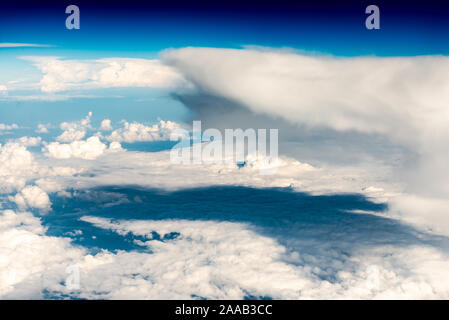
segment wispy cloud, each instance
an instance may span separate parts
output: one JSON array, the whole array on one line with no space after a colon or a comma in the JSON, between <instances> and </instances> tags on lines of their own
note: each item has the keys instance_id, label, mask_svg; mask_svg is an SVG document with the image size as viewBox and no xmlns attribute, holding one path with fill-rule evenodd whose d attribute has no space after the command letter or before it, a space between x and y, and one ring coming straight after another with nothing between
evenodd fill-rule
<instances>
[{"instance_id":1,"label":"wispy cloud","mask_svg":"<svg viewBox=\"0 0 449 320\"><path fill-rule=\"evenodd\" d=\"M43 44L39 44L21 43L0 43L0 48L11 48L28 47L52 47L52 45Z\"/></svg>"}]
</instances>

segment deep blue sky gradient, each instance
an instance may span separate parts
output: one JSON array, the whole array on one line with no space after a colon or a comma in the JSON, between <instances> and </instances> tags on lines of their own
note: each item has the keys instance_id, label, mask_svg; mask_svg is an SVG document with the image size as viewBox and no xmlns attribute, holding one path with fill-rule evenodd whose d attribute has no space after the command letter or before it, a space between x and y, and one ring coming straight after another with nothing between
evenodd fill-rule
<instances>
[{"instance_id":1,"label":"deep blue sky gradient","mask_svg":"<svg viewBox=\"0 0 449 320\"><path fill-rule=\"evenodd\" d=\"M102 52L104 57L119 52L132 56L148 57L165 48L191 46L224 47L238 48L245 45L255 45L275 47L287 47L344 56L367 55L389 56L404 55L449 54L449 3L442 1L424 1L417 3L410 1L278 1L274 2L248 1L241 3L234 1L98 1L50 1L37 3L18 0L13 4L1 3L0 8L0 42L44 43L57 46L51 50L70 50L75 56L78 50ZM81 30L67 30L65 26L65 7L70 4L78 4L81 12ZM381 30L366 30L364 22L366 18L365 9L368 4L378 4L381 14ZM50 51L41 47L40 52Z\"/></svg>"}]
</instances>

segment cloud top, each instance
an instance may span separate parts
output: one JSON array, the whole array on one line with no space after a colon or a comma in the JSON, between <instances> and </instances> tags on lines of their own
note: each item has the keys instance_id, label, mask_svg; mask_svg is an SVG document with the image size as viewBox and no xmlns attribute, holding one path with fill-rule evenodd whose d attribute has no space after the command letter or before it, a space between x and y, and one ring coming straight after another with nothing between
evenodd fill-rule
<instances>
[{"instance_id":1,"label":"cloud top","mask_svg":"<svg viewBox=\"0 0 449 320\"><path fill-rule=\"evenodd\" d=\"M168 51L163 54L164 61L181 72L201 90L207 93L233 100L245 106L254 112L283 118L290 122L316 127L326 127L338 130L355 130L360 132L384 134L404 143L425 145L431 138L447 136L448 130L449 112L445 102L449 100L449 57L437 56L387 58L368 57L340 58L325 56L310 56L288 52L203 48L185 48L178 50Z\"/></svg>"},{"instance_id":2,"label":"cloud top","mask_svg":"<svg viewBox=\"0 0 449 320\"><path fill-rule=\"evenodd\" d=\"M128 58L108 58L96 60L64 60L58 57L27 56L21 58L32 62L42 72L43 76L40 82L41 91L48 93L52 93L74 89L87 89L100 88L123 87L146 87L161 88L177 86L184 82L183 77L172 68L162 64L159 60Z\"/></svg>"}]
</instances>

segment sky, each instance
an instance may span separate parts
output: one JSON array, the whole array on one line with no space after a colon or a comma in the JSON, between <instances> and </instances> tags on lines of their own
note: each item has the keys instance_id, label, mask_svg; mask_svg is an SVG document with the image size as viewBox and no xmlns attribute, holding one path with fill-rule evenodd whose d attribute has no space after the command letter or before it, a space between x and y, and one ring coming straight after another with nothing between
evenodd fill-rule
<instances>
[{"instance_id":1,"label":"sky","mask_svg":"<svg viewBox=\"0 0 449 320\"><path fill-rule=\"evenodd\" d=\"M234 1L195 2L171 1L142 3L138 1L116 2L79 2L83 18L83 27L75 32L65 29L64 11L69 2L45 2L37 4L19 1L12 4L2 4L1 29L3 42L17 42L46 44L54 46L53 51L70 50L73 55L80 54L79 49L87 56L94 53L106 55L122 52L132 56L154 57L162 49L190 46L238 48L245 45L255 45L273 47L287 47L342 56L369 55L389 56L396 55L445 54L448 48L445 29L448 25L447 18L447 8L442 1L432 2L432 7L406 1L390 1L378 2L382 7L382 28L374 33L365 29L365 8L372 3L364 1L321 2L307 1L294 4L288 1L270 2L249 1L244 4Z\"/></svg>"},{"instance_id":2,"label":"sky","mask_svg":"<svg viewBox=\"0 0 449 320\"><path fill-rule=\"evenodd\" d=\"M76 1L80 11L80 29L66 29L66 6L76 3L57 1L0 3L0 298L91 299L295 299L382 298L445 299L449 298L448 259L449 232L448 133L449 65L449 8L443 0L416 4L406 1L278 1L142 2ZM247 154L244 162L235 162L234 154L217 163L209 153L198 162L174 163L174 146L180 137L194 137L192 121L201 121L202 129L278 129L278 156ZM380 29L368 30L365 24L367 5L380 7ZM67 277L75 269L82 282L72 287ZM201 142L201 148L213 145L214 140ZM189 140L186 151L198 147ZM216 141L224 150L228 141Z\"/></svg>"}]
</instances>

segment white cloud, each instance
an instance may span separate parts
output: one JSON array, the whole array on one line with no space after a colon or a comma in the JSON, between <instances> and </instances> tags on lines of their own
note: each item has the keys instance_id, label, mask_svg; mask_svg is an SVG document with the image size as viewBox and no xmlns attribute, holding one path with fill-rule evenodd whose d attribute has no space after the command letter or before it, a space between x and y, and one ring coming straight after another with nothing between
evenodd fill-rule
<instances>
[{"instance_id":1,"label":"white cloud","mask_svg":"<svg viewBox=\"0 0 449 320\"><path fill-rule=\"evenodd\" d=\"M108 150L110 152L114 152L125 151L125 148L124 150L119 142L114 141L110 143Z\"/></svg>"},{"instance_id":2,"label":"white cloud","mask_svg":"<svg viewBox=\"0 0 449 320\"><path fill-rule=\"evenodd\" d=\"M92 160L97 158L103 154L107 148L105 144L100 141L99 137L93 136L84 141L82 140L74 141L69 144L61 144L58 142L53 142L45 146L44 151L46 152L47 156L59 159L68 159L73 157L88 160Z\"/></svg>"},{"instance_id":3,"label":"white cloud","mask_svg":"<svg viewBox=\"0 0 449 320\"><path fill-rule=\"evenodd\" d=\"M51 47L51 45L41 44L20 43L0 43L0 48L9 48L26 47Z\"/></svg>"},{"instance_id":4,"label":"white cloud","mask_svg":"<svg viewBox=\"0 0 449 320\"><path fill-rule=\"evenodd\" d=\"M88 253L85 248L72 245L69 238L47 236L40 220L29 213L7 210L0 213L0 298L5 299L18 299L43 298L44 291L56 296L98 299L191 299L193 295L210 299L241 299L246 296L268 296L273 298L294 299L448 299L449 287L445 279L449 262L443 251L429 246L385 246L366 247L353 251L354 244L349 241L344 245L337 243L329 247L326 239L317 238L312 242L299 238L299 247L294 250L265 235L258 234L249 224L229 222L174 220L157 221L115 220L85 216L82 220L102 229L112 230L120 234L140 235L144 240L133 240L138 244L152 251L118 251L114 253L104 250L94 255ZM71 290L64 285L67 278L66 267L77 265L80 271L80 290ZM161 241L153 239L154 232L162 237L172 232L178 232L178 237ZM340 256L336 250L353 252L350 256ZM82 235L84 230L77 230L73 235Z\"/></svg>"},{"instance_id":5,"label":"white cloud","mask_svg":"<svg viewBox=\"0 0 449 320\"><path fill-rule=\"evenodd\" d=\"M171 87L178 84L183 81L181 76L173 69L162 64L157 60L122 58L107 58L96 61L104 65L93 80L101 86L111 87L122 86L132 87L130 86L155 87Z\"/></svg>"},{"instance_id":6,"label":"white cloud","mask_svg":"<svg viewBox=\"0 0 449 320\"><path fill-rule=\"evenodd\" d=\"M153 141L170 140L170 136L173 131L180 128L179 124L169 121L160 120L159 123L149 126L136 122L130 123L126 121L123 121L123 128L118 129L114 131L108 136L105 138L109 141L126 142L130 143L142 141Z\"/></svg>"},{"instance_id":7,"label":"white cloud","mask_svg":"<svg viewBox=\"0 0 449 320\"><path fill-rule=\"evenodd\" d=\"M27 95L5 95L1 100L10 101L63 101L68 100L74 98L100 98L101 96L96 95L74 94L59 94L43 93L45 94ZM115 97L120 98L120 95ZM108 98L112 98L109 95Z\"/></svg>"},{"instance_id":8,"label":"white cloud","mask_svg":"<svg viewBox=\"0 0 449 320\"><path fill-rule=\"evenodd\" d=\"M38 127L36 131L38 133L48 133L48 129L46 125L42 124L38 124Z\"/></svg>"},{"instance_id":9,"label":"white cloud","mask_svg":"<svg viewBox=\"0 0 449 320\"><path fill-rule=\"evenodd\" d=\"M291 187L296 190L320 194L347 192L358 192L382 201L400 190L397 186L382 181L382 177L389 173L389 168L376 164L369 170L365 167L342 168L338 167L318 168L285 156L280 156L277 163L277 169L274 175L261 175L261 170L267 166L266 159L247 159L247 164L240 169L234 162L218 164L213 163L189 164L174 164L170 161L170 150L157 152L139 152L129 151L111 154L106 152L95 161L88 163L83 162L77 165L84 169L84 175L65 179L65 184L71 186L75 185L79 188L89 188L106 185L139 186L172 190L187 188L218 185L233 185L257 187ZM70 165L76 165L74 158ZM89 177L89 172L96 173ZM52 165L50 158L48 165ZM66 153L71 155L71 150Z\"/></svg>"},{"instance_id":10,"label":"white cloud","mask_svg":"<svg viewBox=\"0 0 449 320\"><path fill-rule=\"evenodd\" d=\"M15 194L15 197L11 197L11 200L14 201L21 210L25 210L29 207L30 208L35 208L40 210L44 212L50 210L51 204L48 194L43 190L37 186L27 186L20 191L20 193Z\"/></svg>"},{"instance_id":11,"label":"white cloud","mask_svg":"<svg viewBox=\"0 0 449 320\"><path fill-rule=\"evenodd\" d=\"M26 147L35 146L37 146L41 144L42 142L42 138L40 137L31 137L25 136L20 138L19 138L15 141Z\"/></svg>"},{"instance_id":12,"label":"white cloud","mask_svg":"<svg viewBox=\"0 0 449 320\"><path fill-rule=\"evenodd\" d=\"M62 142L72 142L74 141L83 139L86 134L86 132L82 130L78 130L70 129L65 131L61 134L61 135L56 138L57 141Z\"/></svg>"},{"instance_id":13,"label":"white cloud","mask_svg":"<svg viewBox=\"0 0 449 320\"><path fill-rule=\"evenodd\" d=\"M5 211L0 217L0 298L41 298L44 289L53 294L69 294L75 297L96 299L145 298L190 299L192 294L213 299L240 299L247 295L289 299L310 298L324 299L353 298L449 298L449 286L443 281L449 264L443 249L426 245L404 247L403 243L362 247L354 251L357 243L350 241L336 242L329 248L328 239L316 238L312 240L294 231L296 226L288 223L279 232L287 240L281 243L247 223L176 220L154 221L118 221L94 217L84 217L84 221L100 228L113 230L118 233L145 236L134 242L152 251L110 252L106 250L92 256L85 248L72 245L68 239L47 236L41 222L30 214ZM70 146L70 159L39 159L38 163L23 145L9 143L1 148L0 159L9 165L0 167L0 173L16 177L21 170L28 175L31 167L36 174L35 186L22 186L13 200L22 208L31 207L49 210L48 193L57 192L68 187L80 189L104 185L136 185L168 189L213 185L243 185L260 187L291 186L300 191L310 191L319 193L361 191L369 195L386 196L391 189L390 185L384 185L367 173L366 168L348 170L313 167L290 158L281 157L276 175L263 177L259 173L259 163L256 159L240 169L234 164L171 165L169 151L147 153L130 151L110 154L105 149L96 161L86 162L74 156ZM74 264L79 265L81 273L81 289L72 293L63 284L66 277L65 268ZM153 231L162 236L171 232L179 232L178 238L162 242L152 239ZM383 168L377 166L368 171L384 176ZM313 226L315 234L328 233L319 226ZM112 142L108 149L120 149L119 142ZM373 271L376 277L375 285L371 284ZM101 143L98 137L93 137L96 143ZM81 171L83 175L72 176ZM21 165L15 162L21 158Z\"/></svg>"},{"instance_id":14,"label":"white cloud","mask_svg":"<svg viewBox=\"0 0 449 320\"><path fill-rule=\"evenodd\" d=\"M38 167L35 162L32 154L22 144L16 143L8 143L2 147L0 144L0 164L1 162L0 171L0 193L9 193L24 186L28 177L34 174L38 171Z\"/></svg>"},{"instance_id":15,"label":"white cloud","mask_svg":"<svg viewBox=\"0 0 449 320\"><path fill-rule=\"evenodd\" d=\"M84 129L89 128L91 128L90 122L91 123L92 112L89 112L87 116L79 121L73 122L62 122L60 125L60 129L62 130L66 130L82 128Z\"/></svg>"},{"instance_id":16,"label":"white cloud","mask_svg":"<svg viewBox=\"0 0 449 320\"><path fill-rule=\"evenodd\" d=\"M35 182L38 187L47 193L55 193L65 189L61 184L54 180L46 178L43 178L36 180L36 182ZM74 172L70 172L69 176L70 175L74 174Z\"/></svg>"},{"instance_id":17,"label":"white cloud","mask_svg":"<svg viewBox=\"0 0 449 320\"><path fill-rule=\"evenodd\" d=\"M7 96L8 92L8 88L4 85L0 85L0 96Z\"/></svg>"},{"instance_id":18,"label":"white cloud","mask_svg":"<svg viewBox=\"0 0 449 320\"><path fill-rule=\"evenodd\" d=\"M47 288L63 288L58 282L63 282L66 276L65 268L73 263L80 260L85 253L83 249L73 247L68 239L45 236L45 229L38 218L29 213L23 212L16 213L10 210L5 210L0 215L0 298L37 298L42 297L42 289Z\"/></svg>"},{"instance_id":19,"label":"white cloud","mask_svg":"<svg viewBox=\"0 0 449 320\"><path fill-rule=\"evenodd\" d=\"M111 120L107 119L104 119L101 123L100 130L105 131L111 131L113 129L111 125Z\"/></svg>"},{"instance_id":20,"label":"white cloud","mask_svg":"<svg viewBox=\"0 0 449 320\"><path fill-rule=\"evenodd\" d=\"M447 199L435 196L426 196L407 193L402 193L390 199L389 206L390 206L389 215L394 218L404 221L427 231L440 234L449 235L449 216L448 212L449 204L449 200Z\"/></svg>"},{"instance_id":21,"label":"white cloud","mask_svg":"<svg viewBox=\"0 0 449 320\"><path fill-rule=\"evenodd\" d=\"M47 174L50 176L71 176L82 172L85 170L82 168L78 169L70 167L58 166L54 166L53 165Z\"/></svg>"},{"instance_id":22,"label":"white cloud","mask_svg":"<svg viewBox=\"0 0 449 320\"><path fill-rule=\"evenodd\" d=\"M83 139L86 134L86 130L90 129L92 128L90 124L91 122L92 112L89 112L87 116L83 119L79 121L73 122L64 122L60 124L60 128L65 131L55 139L60 142L72 142L77 141Z\"/></svg>"},{"instance_id":23,"label":"white cloud","mask_svg":"<svg viewBox=\"0 0 449 320\"><path fill-rule=\"evenodd\" d=\"M110 229L122 235L130 234L144 236L147 240L134 240L139 244L145 246L152 251L152 255L134 254L134 261L126 264L120 263L120 254L106 266L91 271L90 277L99 276L100 270L110 273L118 289L108 294L107 298L146 298L189 299L193 295L214 299L241 299L246 295L288 299L306 299L373 298L382 299L448 297L449 286L440 282L449 263L442 251L427 246L415 246L411 248L382 246L357 250L347 260L336 255L334 250L345 250L340 243L329 249L323 240L317 238L310 252L310 243L301 241L301 235L294 236L299 246L299 251L283 246L273 239L254 232L248 224L227 222L175 220L151 221L120 220L114 222L108 219L95 217L83 217L82 220L104 229ZM180 235L172 240L158 241L153 239L154 232L161 236L176 232ZM118 281L127 274L127 270L132 271L136 276L126 281ZM100 285L98 281L93 283L89 281L85 287L89 291ZM324 278L330 273L335 275L331 281ZM151 279L151 284L142 280L146 277ZM426 255L426 261L418 258Z\"/></svg>"},{"instance_id":24,"label":"white cloud","mask_svg":"<svg viewBox=\"0 0 449 320\"><path fill-rule=\"evenodd\" d=\"M449 58L440 56L387 58L368 57L356 58L336 58L325 56L309 56L283 52L203 48L188 48L165 52L165 61L177 68L203 90L241 103L257 113L263 113L284 118L288 121L313 126L324 126L339 130L354 130L371 133L384 133L401 141L412 142L420 142L432 132L446 132L449 113L444 103L449 96L449 80L447 76L449 68Z\"/></svg>"},{"instance_id":25,"label":"white cloud","mask_svg":"<svg viewBox=\"0 0 449 320\"><path fill-rule=\"evenodd\" d=\"M130 58L110 58L95 60L63 60L57 57L23 57L23 59L34 62L35 66L44 74L40 82L41 90L48 93L76 89L104 88L113 87L172 87L184 83L183 78L175 71L170 67L163 65L157 60L140 59Z\"/></svg>"},{"instance_id":26,"label":"white cloud","mask_svg":"<svg viewBox=\"0 0 449 320\"><path fill-rule=\"evenodd\" d=\"M57 190L52 190L48 187L50 183L59 184L55 179L62 179L83 172L83 167L76 168L60 165L53 165L50 163L45 163L45 159L41 159L41 156L37 158L25 147L41 141L39 138L22 137L15 142L9 142L4 145L0 145L0 194L9 194L18 192L17 203L22 203L22 207L29 206L44 209L47 207L45 197L35 188L25 187L29 182L43 177L54 180L46 183L47 187L42 189L51 192L61 191L65 189L65 185L61 184L61 189ZM34 200L34 196L40 200ZM40 188L42 186L37 183Z\"/></svg>"}]
</instances>

